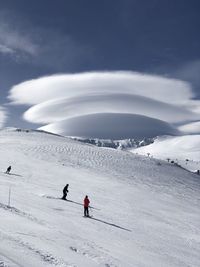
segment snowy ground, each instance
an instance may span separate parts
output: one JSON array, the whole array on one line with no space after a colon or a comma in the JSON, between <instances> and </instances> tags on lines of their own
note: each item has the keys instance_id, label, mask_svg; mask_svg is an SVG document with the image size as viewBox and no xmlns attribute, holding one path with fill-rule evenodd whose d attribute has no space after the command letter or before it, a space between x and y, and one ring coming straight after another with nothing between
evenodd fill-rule
<instances>
[{"instance_id":1,"label":"snowy ground","mask_svg":"<svg viewBox=\"0 0 200 267\"><path fill-rule=\"evenodd\" d=\"M37 132L20 132L4 130L0 132L0 170L0 210L1 214L0 233L0 267L41 267L45 266L74 267L156 267L181 267L199 267L200 257L200 194L200 177L168 163L122 151L112 149L100 148L61 137ZM87 193L94 208L90 211L94 218L83 218L82 200ZM61 201L62 189L66 183L69 183L69 201ZM8 165L12 165L12 171L10 175L4 174ZM11 201L8 207L9 188L11 188Z\"/></svg>"},{"instance_id":2,"label":"snowy ground","mask_svg":"<svg viewBox=\"0 0 200 267\"><path fill-rule=\"evenodd\" d=\"M142 155L147 155L147 153L150 153L150 157L152 156L159 159L168 160L169 162L173 161L178 164L187 169L193 172L195 172L200 169L200 135L187 135L183 136L162 136L155 139L155 142L147 146L142 147L137 149L130 150L134 153L138 153Z\"/></svg>"}]
</instances>

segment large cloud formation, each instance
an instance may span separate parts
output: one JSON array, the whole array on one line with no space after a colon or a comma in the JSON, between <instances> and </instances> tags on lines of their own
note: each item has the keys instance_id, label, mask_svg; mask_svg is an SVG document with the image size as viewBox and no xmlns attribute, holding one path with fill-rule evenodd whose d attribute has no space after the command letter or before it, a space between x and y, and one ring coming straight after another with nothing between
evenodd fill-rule
<instances>
[{"instance_id":1,"label":"large cloud formation","mask_svg":"<svg viewBox=\"0 0 200 267\"><path fill-rule=\"evenodd\" d=\"M15 103L22 104L38 104L46 101L65 97L69 98L81 95L89 95L99 93L103 94L114 93L126 93L131 95L133 94L142 96L167 103L183 105L185 104L194 96L189 85L185 82L177 80L156 76L124 71L120 71L116 72L93 72L74 74L70 74L54 75L40 78L24 82L13 87L11 90L9 98Z\"/></svg>"},{"instance_id":2,"label":"large cloud formation","mask_svg":"<svg viewBox=\"0 0 200 267\"><path fill-rule=\"evenodd\" d=\"M70 118L81 115L85 115L93 113L95 110L95 113L119 113L126 113L139 114L150 117L168 121L169 122L175 122L185 120L190 120L192 116L197 119L198 115L182 107L177 106L169 104L152 99L143 96L128 94L122 94L110 93L108 94L80 95L76 97L59 99L43 102L32 107L24 113L24 117L27 121L38 123L49 123L60 120Z\"/></svg>"},{"instance_id":3,"label":"large cloud formation","mask_svg":"<svg viewBox=\"0 0 200 267\"><path fill-rule=\"evenodd\" d=\"M199 120L200 115L199 106L199 101L193 100L194 96L191 87L187 82L158 76L125 71L118 71L116 72L93 72L73 74L68 74L54 75L26 81L11 88L9 98L13 104L24 104L32 106L24 113L24 118L28 121L35 123L51 123L42 128L56 133L70 135L83 135L83 128L88 129L85 132L85 137L94 136L94 123L99 132L107 131L108 134L101 135L113 138L110 129L110 125L124 137L132 124L136 126L131 129L133 138L140 127L142 132L146 130L146 136L151 135L150 126L153 125L158 130L153 133L156 135L161 134L161 128L163 129L162 134L172 133L170 123L175 124L175 123L184 124ZM145 120L141 117L141 124L138 123L138 115L145 116ZM98 127L100 120L105 122L104 126ZM155 120L163 121L163 123L155 124ZM144 123L150 127L148 133L148 126L145 130ZM131 114L136 116L129 119ZM130 132L127 136L131 137ZM69 129L77 129L72 131ZM71 133L76 131L76 134Z\"/></svg>"},{"instance_id":4,"label":"large cloud formation","mask_svg":"<svg viewBox=\"0 0 200 267\"><path fill-rule=\"evenodd\" d=\"M76 117L51 124L40 128L51 132L57 132L70 136L79 136L87 138L115 139L113 140L122 139L135 138L154 137L158 135L175 135L179 134L178 131L171 126L167 123L160 120L155 119L140 115L130 114L107 113L99 114L93 114L82 116Z\"/></svg>"}]
</instances>

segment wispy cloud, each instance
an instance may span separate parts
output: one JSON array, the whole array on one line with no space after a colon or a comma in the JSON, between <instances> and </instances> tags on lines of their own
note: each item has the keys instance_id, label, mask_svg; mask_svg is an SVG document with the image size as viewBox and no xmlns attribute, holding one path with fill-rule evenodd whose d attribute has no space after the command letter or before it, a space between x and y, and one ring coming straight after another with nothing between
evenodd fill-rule
<instances>
[{"instance_id":1,"label":"wispy cloud","mask_svg":"<svg viewBox=\"0 0 200 267\"><path fill-rule=\"evenodd\" d=\"M80 62L84 62L84 60L88 60L93 53L93 49L86 44L81 44L75 41L73 37L66 33L60 32L50 28L45 28L33 25L27 19L23 18L16 14L13 14L7 11L0 11L0 55L8 56L17 61L26 62L32 65L36 66L40 66L47 67L53 69L57 71L61 71L65 66L65 68L69 67L73 70L73 66L80 64Z\"/></svg>"},{"instance_id":2,"label":"wispy cloud","mask_svg":"<svg viewBox=\"0 0 200 267\"><path fill-rule=\"evenodd\" d=\"M56 133L64 132L65 125L68 130L70 121L70 127L73 128L72 124L77 125L76 118L80 118L77 123L81 125L80 120L84 120L84 116L91 120L95 117L88 117L88 115L107 114L128 114L144 116L150 118L160 120L167 123L188 123L194 120L198 120L200 116L200 111L197 109L199 102L192 99L194 95L191 86L187 82L151 75L127 71L120 71L116 72L95 72L71 74L54 75L27 81L14 86L10 91L9 98L13 104L27 104L33 106L25 112L24 117L26 120L34 123L52 123L44 129L53 129ZM143 127L142 124L137 127Z\"/></svg>"},{"instance_id":3,"label":"wispy cloud","mask_svg":"<svg viewBox=\"0 0 200 267\"><path fill-rule=\"evenodd\" d=\"M24 55L35 56L38 52L38 47L31 39L27 34L22 32L18 29L13 30L11 26L11 25L4 23L3 24L1 20L0 27L0 53L7 54L14 56L19 56L17 57Z\"/></svg>"},{"instance_id":4,"label":"wispy cloud","mask_svg":"<svg viewBox=\"0 0 200 267\"><path fill-rule=\"evenodd\" d=\"M5 54L13 54L14 52L14 50L6 46L7 45L0 44L0 53Z\"/></svg>"}]
</instances>

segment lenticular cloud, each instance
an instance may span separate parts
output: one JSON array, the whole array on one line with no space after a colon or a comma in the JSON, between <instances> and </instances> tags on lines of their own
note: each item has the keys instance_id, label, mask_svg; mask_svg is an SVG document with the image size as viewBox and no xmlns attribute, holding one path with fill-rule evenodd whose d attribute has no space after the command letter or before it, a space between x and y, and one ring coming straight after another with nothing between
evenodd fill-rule
<instances>
[{"instance_id":1,"label":"lenticular cloud","mask_svg":"<svg viewBox=\"0 0 200 267\"><path fill-rule=\"evenodd\" d=\"M190 120L191 117L197 118L198 116L192 112L182 107L177 106L169 104L145 97L137 95L129 94L112 94L107 94L81 95L76 97L52 100L41 103L32 107L24 113L24 118L28 121L38 123L51 123L65 119L72 118L77 116L90 114L93 113L120 113L139 114L166 121L171 122L178 122L184 120Z\"/></svg>"},{"instance_id":2,"label":"lenticular cloud","mask_svg":"<svg viewBox=\"0 0 200 267\"><path fill-rule=\"evenodd\" d=\"M49 132L56 132L59 134L71 136L78 136L86 138L114 139L142 138L147 137L154 137L160 135L176 135L180 133L167 123L160 120L150 118L145 116L130 114L106 113L101 114L92 114L84 116L77 117L65 120L39 128Z\"/></svg>"},{"instance_id":3,"label":"lenticular cloud","mask_svg":"<svg viewBox=\"0 0 200 267\"><path fill-rule=\"evenodd\" d=\"M10 92L9 99L17 104L38 104L46 101L65 97L69 98L81 95L89 95L98 93L102 94L115 93L123 93L139 95L167 103L176 104L180 104L182 105L187 103L189 99L194 97L188 83L177 80L164 78L159 76L146 75L133 72L124 72L94 72L75 74L70 74L54 75L31 80L19 84L13 87Z\"/></svg>"},{"instance_id":4,"label":"lenticular cloud","mask_svg":"<svg viewBox=\"0 0 200 267\"><path fill-rule=\"evenodd\" d=\"M26 81L11 88L9 98L13 104L24 104L32 106L24 113L24 119L31 122L49 124L42 128L50 131L67 135L83 135L84 127L88 137L92 133L95 138L90 122L97 128L101 136L105 136L113 138L113 133L109 130L108 123L119 133L124 137L128 131L130 137L130 124L136 126L131 128L132 136L135 136L137 131L144 132L144 123L149 126L149 132L152 124L162 130L162 134L168 134L169 123L188 123L194 120L198 120L200 115L198 107L198 103L191 99L194 97L189 83L178 80L166 78L158 76L142 74L134 72L117 71L119 72L96 72L73 74L54 75ZM132 115L145 116L146 120L141 119L141 124L135 117L130 120L124 119ZM105 126L97 127L100 120L105 122ZM155 124L155 120L163 121L163 123ZM145 130L148 136L148 126ZM108 134L102 134L105 130ZM123 118L123 127L121 121ZM101 113L101 116L96 115ZM83 124L83 121L88 123Z\"/></svg>"}]
</instances>

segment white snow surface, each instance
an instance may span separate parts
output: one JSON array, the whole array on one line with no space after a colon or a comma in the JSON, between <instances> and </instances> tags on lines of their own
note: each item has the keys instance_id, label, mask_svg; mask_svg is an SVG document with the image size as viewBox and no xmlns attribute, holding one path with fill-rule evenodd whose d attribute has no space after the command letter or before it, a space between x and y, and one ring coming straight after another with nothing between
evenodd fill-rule
<instances>
[{"instance_id":1,"label":"white snow surface","mask_svg":"<svg viewBox=\"0 0 200 267\"><path fill-rule=\"evenodd\" d=\"M16 131L12 129L0 131L0 171L0 209L1 213L0 232L0 266L9 267L41 267L45 266L74 267L170 267L199 267L200 259L200 194L200 180L198 176L166 162L157 160L123 151L105 148L101 148L71 140L63 137L35 131ZM93 208L89 211L94 218L83 218L82 200L87 193ZM69 183L68 201L60 200L65 183ZM3 173L10 164L12 166L11 175ZM8 205L9 197L9 187L10 189L10 205Z\"/></svg>"},{"instance_id":2,"label":"white snow surface","mask_svg":"<svg viewBox=\"0 0 200 267\"><path fill-rule=\"evenodd\" d=\"M147 153L150 153L150 156L165 160L170 159L170 161L174 161L174 162L179 164L183 167L191 171L195 171L199 169L200 171L200 135L186 135L184 136L161 136L156 139L155 139L154 143L150 144L150 145L131 150L134 153L138 153L142 155L147 155Z\"/></svg>"}]
</instances>

